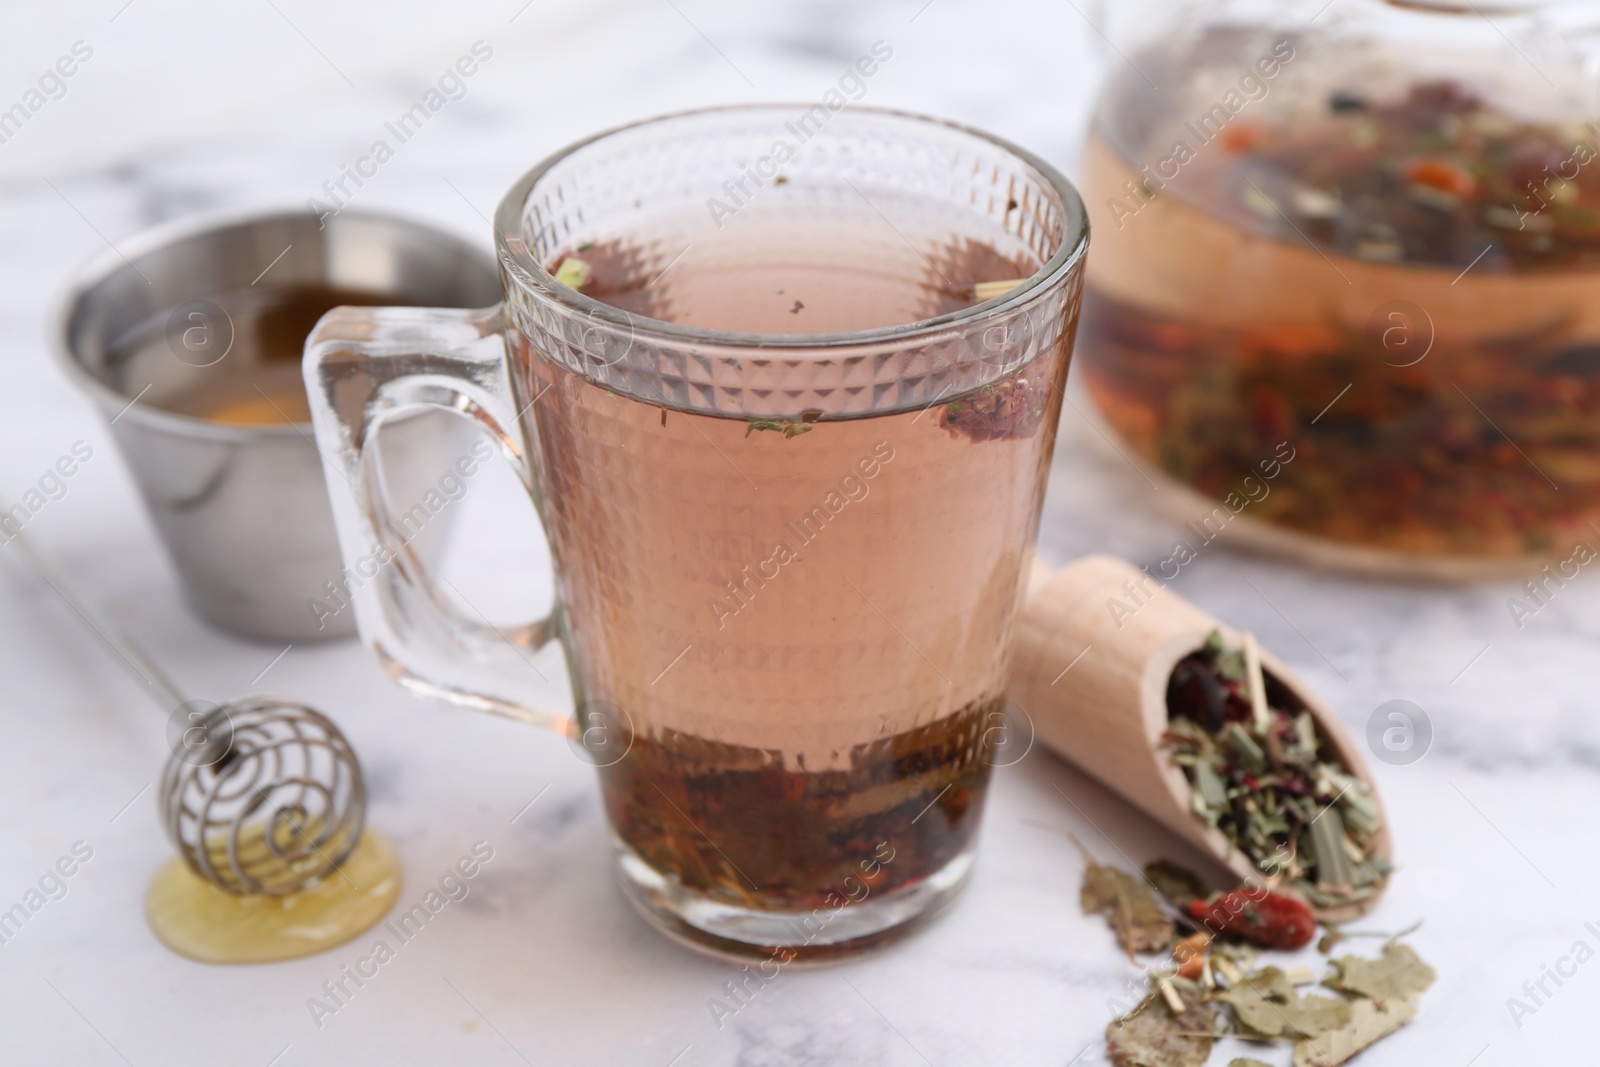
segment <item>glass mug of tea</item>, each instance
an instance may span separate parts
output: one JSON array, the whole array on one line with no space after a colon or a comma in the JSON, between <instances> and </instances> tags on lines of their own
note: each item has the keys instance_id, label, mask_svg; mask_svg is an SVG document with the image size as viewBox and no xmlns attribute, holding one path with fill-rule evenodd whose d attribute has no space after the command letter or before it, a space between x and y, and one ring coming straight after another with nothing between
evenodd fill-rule
<instances>
[{"instance_id":1,"label":"glass mug of tea","mask_svg":"<svg viewBox=\"0 0 1600 1067\"><path fill-rule=\"evenodd\" d=\"M308 338L304 370L346 564L365 579L349 588L363 637L392 676L415 691L562 730L598 769L624 890L663 931L708 949L817 959L879 943L931 916L965 884L1002 722L1011 633L1032 555L1074 333L1088 236L1083 205L1066 179L1042 160L985 134L941 121L882 110L747 106L676 114L608 132L561 151L522 177L498 206L494 226L505 296L501 306L474 311L355 307L332 310ZM406 544L420 517L392 512L373 444L385 423L425 409L450 410L480 422L521 476L549 537L557 601L548 617L515 629L494 629L454 599ZM530 652L553 640L562 643L577 707L571 720L532 709Z\"/></svg>"}]
</instances>

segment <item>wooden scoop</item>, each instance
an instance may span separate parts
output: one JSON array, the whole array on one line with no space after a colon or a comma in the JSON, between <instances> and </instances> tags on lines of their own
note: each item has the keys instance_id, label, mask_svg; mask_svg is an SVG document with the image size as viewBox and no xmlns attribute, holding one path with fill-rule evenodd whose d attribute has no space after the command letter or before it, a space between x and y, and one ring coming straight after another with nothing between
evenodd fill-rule
<instances>
[{"instance_id":1,"label":"wooden scoop","mask_svg":"<svg viewBox=\"0 0 1600 1067\"><path fill-rule=\"evenodd\" d=\"M1211 630L1219 630L1232 647L1242 646L1244 636L1164 587L1151 575L1114 556L1090 556L1056 573L1037 563L1030 579L1029 600L1019 624L1009 697L1032 717L1037 739L1227 868L1237 878L1273 883L1219 832L1191 814L1191 788L1182 768L1170 759L1161 739L1167 725L1166 689L1177 662L1201 648ZM1287 687L1312 714L1320 736L1352 776L1371 786L1380 828L1371 840L1379 855L1392 859L1387 817L1360 750L1328 705L1264 648L1260 652L1263 670ZM1373 908L1382 890L1368 899L1334 907L1312 907L1323 922L1348 922Z\"/></svg>"}]
</instances>

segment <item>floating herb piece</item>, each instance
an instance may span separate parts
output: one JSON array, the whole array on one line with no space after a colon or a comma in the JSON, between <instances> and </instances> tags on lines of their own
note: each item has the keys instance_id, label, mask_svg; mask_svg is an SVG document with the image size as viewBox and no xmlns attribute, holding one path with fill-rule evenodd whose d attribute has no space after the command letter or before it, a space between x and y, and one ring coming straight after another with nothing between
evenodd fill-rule
<instances>
[{"instance_id":1,"label":"floating herb piece","mask_svg":"<svg viewBox=\"0 0 1600 1067\"><path fill-rule=\"evenodd\" d=\"M1048 381L1024 371L985 386L945 405L939 424L954 435L970 437L974 441L1028 437L1038 430L1043 420L1049 395Z\"/></svg>"},{"instance_id":2,"label":"floating herb piece","mask_svg":"<svg viewBox=\"0 0 1600 1067\"><path fill-rule=\"evenodd\" d=\"M1167 691L1169 723L1165 739L1172 758L1184 771L1192 787L1191 808L1197 818L1222 832L1263 874L1281 882L1317 906L1332 907L1367 899L1382 889L1390 870L1386 859L1376 853L1375 839L1381 829L1379 808L1368 784L1353 777L1318 735L1314 719L1286 687L1264 671L1252 638L1241 648L1230 648L1218 631L1212 631L1199 651L1183 659L1172 672ZM1314 936L1314 924L1297 933Z\"/></svg>"},{"instance_id":3,"label":"floating herb piece","mask_svg":"<svg viewBox=\"0 0 1600 1067\"><path fill-rule=\"evenodd\" d=\"M766 431L781 432L787 440L811 431L815 419L807 420L752 418L747 423L746 438L754 431Z\"/></svg>"},{"instance_id":4,"label":"floating herb piece","mask_svg":"<svg viewBox=\"0 0 1600 1067\"><path fill-rule=\"evenodd\" d=\"M1380 1000L1411 1000L1419 996L1431 986L1437 977L1434 969L1420 959L1409 946L1398 944L1387 944L1380 959L1370 960L1353 957L1344 957L1330 961L1336 972L1325 984L1339 991Z\"/></svg>"},{"instance_id":5,"label":"floating herb piece","mask_svg":"<svg viewBox=\"0 0 1600 1067\"><path fill-rule=\"evenodd\" d=\"M1230 1061L1228 1067L1271 1067L1262 1061L1251 1058L1243 1057L1236 1057Z\"/></svg>"},{"instance_id":6,"label":"floating herb piece","mask_svg":"<svg viewBox=\"0 0 1600 1067\"><path fill-rule=\"evenodd\" d=\"M975 300L980 303L1002 296L1011 291L1023 283L1027 279L1007 279L1003 280L974 283L973 287Z\"/></svg>"},{"instance_id":7,"label":"floating herb piece","mask_svg":"<svg viewBox=\"0 0 1600 1067\"><path fill-rule=\"evenodd\" d=\"M1105 1035L1108 1059L1117 1067L1203 1067L1215 1043L1213 1032L1217 1014L1200 991L1187 982L1170 982L1169 986L1179 998L1184 1010L1175 1014L1164 998L1153 994L1130 1013L1109 1023Z\"/></svg>"},{"instance_id":8,"label":"floating herb piece","mask_svg":"<svg viewBox=\"0 0 1600 1067\"><path fill-rule=\"evenodd\" d=\"M563 259L555 274L556 281L575 290L581 290L583 286L589 282L593 274L591 266L586 262L574 256L569 255Z\"/></svg>"}]
</instances>

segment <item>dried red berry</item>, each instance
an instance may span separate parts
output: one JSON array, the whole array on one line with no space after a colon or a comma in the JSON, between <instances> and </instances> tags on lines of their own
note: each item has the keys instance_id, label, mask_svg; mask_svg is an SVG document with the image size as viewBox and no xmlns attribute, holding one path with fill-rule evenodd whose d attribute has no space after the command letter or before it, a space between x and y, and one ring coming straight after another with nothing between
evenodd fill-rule
<instances>
[{"instance_id":1,"label":"dried red berry","mask_svg":"<svg viewBox=\"0 0 1600 1067\"><path fill-rule=\"evenodd\" d=\"M1187 907L1188 914L1215 933L1230 935L1267 947L1281 949L1298 949L1310 943L1316 934L1317 922L1309 907L1300 899L1284 894L1269 892L1253 897L1240 889L1217 896L1210 901L1192 900Z\"/></svg>"}]
</instances>

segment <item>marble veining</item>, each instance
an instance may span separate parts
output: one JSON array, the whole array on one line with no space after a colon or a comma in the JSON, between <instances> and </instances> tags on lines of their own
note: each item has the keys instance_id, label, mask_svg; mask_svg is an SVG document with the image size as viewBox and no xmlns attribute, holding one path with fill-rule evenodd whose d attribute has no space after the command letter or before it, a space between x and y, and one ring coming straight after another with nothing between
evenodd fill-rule
<instances>
[{"instance_id":1,"label":"marble veining","mask_svg":"<svg viewBox=\"0 0 1600 1067\"><path fill-rule=\"evenodd\" d=\"M141 921L143 886L168 853L148 790L165 751L160 720L134 685L36 580L0 558L0 675L9 734L0 754L0 909L80 840L93 850L65 892L0 945L0 1062L113 1064L558 1063L657 1067L1103 1063L1101 1031L1132 969L1075 902L1081 861L1068 843L1025 819L1071 829L1103 860L1183 852L1104 790L1041 750L998 776L973 885L947 915L915 939L864 960L816 971L785 971L729 1018L708 1008L737 970L686 952L645 928L613 884L593 775L557 737L409 698L353 643L279 651L210 633L189 613L102 422L48 363L44 338L53 299L71 268L150 224L200 210L303 203L406 102L477 39L496 49L468 93L407 144L354 201L426 218L487 243L487 216L504 186L541 155L580 135L656 111L716 102L814 98L874 39L895 47L866 102L936 112L991 128L1073 168L1100 64L1116 61L1083 16L1138 22L1135 6L962 0L737 4L730 0L468 0L448 6L401 0L376 10L292 0L199 7L145 0L8 9L0 49L16 89L78 39L96 49L69 89L0 149L0 333L7 386L0 403L0 501L9 502L77 438L91 442L96 456L28 529L199 692L223 697L262 687L295 694L335 716L372 770L372 819L402 850L409 903L477 840L497 851L469 892L334 1015L315 1020L306 1004L366 940L320 957L247 970L214 970L171 956ZM1416 1022L1359 1063L1475 1066L1586 1062L1600 965L1581 969L1518 1026L1506 1004L1600 920L1591 812L1600 807L1600 718L1595 712L1600 573L1585 573L1519 628L1507 605L1517 583L1456 587L1349 579L1234 550L1224 536L1174 583L1181 593L1258 636L1320 690L1358 736L1378 703L1400 697L1422 705L1436 730L1432 751L1411 766L1374 765L1394 823L1401 869L1383 906L1362 926L1392 931L1426 919L1414 942L1442 974ZM1069 406L1044 516L1041 551L1056 563L1096 550L1154 563L1179 535L1146 486ZM451 575L496 610L525 615L550 595L542 544L507 478L468 498L462 528L486 531Z\"/></svg>"}]
</instances>

